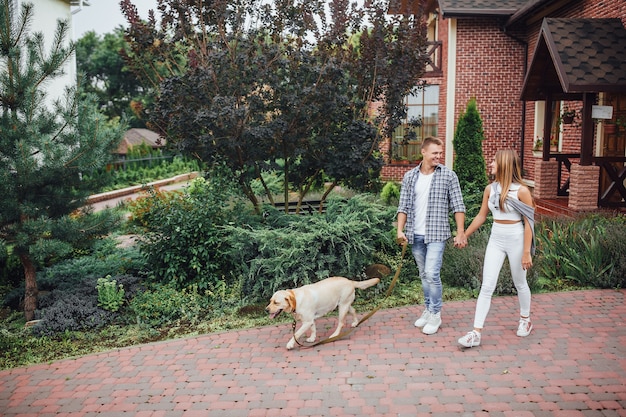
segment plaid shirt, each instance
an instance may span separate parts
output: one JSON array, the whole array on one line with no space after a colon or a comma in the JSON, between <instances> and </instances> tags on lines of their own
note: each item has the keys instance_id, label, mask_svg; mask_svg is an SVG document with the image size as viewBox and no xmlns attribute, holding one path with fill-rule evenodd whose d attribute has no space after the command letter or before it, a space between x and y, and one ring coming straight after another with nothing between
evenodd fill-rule
<instances>
[{"instance_id":1,"label":"plaid shirt","mask_svg":"<svg viewBox=\"0 0 626 417\"><path fill-rule=\"evenodd\" d=\"M451 237L449 217L450 212L466 212L457 175L444 165L440 164L435 169L433 179L430 187L428 207L426 215L426 222L425 243L444 241ZM413 243L414 233L410 232L414 229L415 215L414 211L415 193L415 187L419 174L420 165L407 172L403 177L398 208L397 212L407 213L406 234L409 244Z\"/></svg>"}]
</instances>

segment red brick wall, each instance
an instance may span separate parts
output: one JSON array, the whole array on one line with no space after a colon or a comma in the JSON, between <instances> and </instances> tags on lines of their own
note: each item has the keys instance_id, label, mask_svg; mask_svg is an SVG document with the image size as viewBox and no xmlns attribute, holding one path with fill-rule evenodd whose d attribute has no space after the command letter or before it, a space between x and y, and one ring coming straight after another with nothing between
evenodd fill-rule
<instances>
[{"instance_id":1,"label":"red brick wall","mask_svg":"<svg viewBox=\"0 0 626 417\"><path fill-rule=\"evenodd\" d=\"M416 164L402 165L391 164L383 166L381 173L381 179L384 181L392 181L401 182L402 179L405 173L416 166Z\"/></svg>"},{"instance_id":2,"label":"red brick wall","mask_svg":"<svg viewBox=\"0 0 626 417\"><path fill-rule=\"evenodd\" d=\"M521 43L501 31L501 23L490 19L463 19L457 21L457 64L455 126L460 114L465 111L467 104L472 97L476 98L478 109L482 119L485 138L483 150L486 161L491 161L498 149L513 148L520 152L522 103L519 98L524 77L525 48Z\"/></svg>"}]
</instances>

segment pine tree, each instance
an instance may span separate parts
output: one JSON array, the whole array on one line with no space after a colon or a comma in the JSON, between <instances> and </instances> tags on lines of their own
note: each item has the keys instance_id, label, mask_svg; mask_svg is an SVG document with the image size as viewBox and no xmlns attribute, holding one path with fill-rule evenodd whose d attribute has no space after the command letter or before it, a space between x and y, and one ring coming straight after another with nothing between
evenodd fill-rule
<instances>
[{"instance_id":1,"label":"pine tree","mask_svg":"<svg viewBox=\"0 0 626 417\"><path fill-rule=\"evenodd\" d=\"M86 198L94 189L94 184L81 180L81 173L100 168L110 160L111 151L121 140L121 126L108 127L96 108L93 99L79 99L78 90L74 87L67 87L63 96L47 98L47 86L62 74L74 51L74 43L65 41L70 27L67 21L59 21L49 52L45 50L43 33L29 33L34 11L32 3L23 3L19 14L12 0L0 0L0 196L0 238L21 261L25 275L24 311L27 320L33 320L37 302L36 270L42 264L69 255L73 249L106 230L112 219L104 215L95 216L80 210Z\"/></svg>"},{"instance_id":2,"label":"pine tree","mask_svg":"<svg viewBox=\"0 0 626 417\"><path fill-rule=\"evenodd\" d=\"M456 155L453 168L458 177L460 185L464 195L471 195L478 194L481 198L484 189L488 183L485 159L483 153L482 144L485 139L482 120L478 111L477 106L476 99L472 98L467 105L466 112L460 115L454 136L453 143Z\"/></svg>"}]
</instances>

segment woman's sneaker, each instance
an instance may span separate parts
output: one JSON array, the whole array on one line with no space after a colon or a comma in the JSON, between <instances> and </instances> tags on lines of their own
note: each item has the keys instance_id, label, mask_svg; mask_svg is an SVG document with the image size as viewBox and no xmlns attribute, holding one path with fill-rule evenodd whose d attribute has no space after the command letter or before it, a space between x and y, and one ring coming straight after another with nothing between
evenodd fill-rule
<instances>
[{"instance_id":1,"label":"woman's sneaker","mask_svg":"<svg viewBox=\"0 0 626 417\"><path fill-rule=\"evenodd\" d=\"M428 322L430 318L431 314L428 310L429 309L425 309L421 316L415 322L415 327L419 327L420 328L425 326Z\"/></svg>"},{"instance_id":2,"label":"woman's sneaker","mask_svg":"<svg viewBox=\"0 0 626 417\"><path fill-rule=\"evenodd\" d=\"M529 335L530 334L533 327L531 322L529 318L520 318L520 319L517 332L517 336L521 337L525 337Z\"/></svg>"},{"instance_id":3,"label":"woman's sneaker","mask_svg":"<svg viewBox=\"0 0 626 417\"><path fill-rule=\"evenodd\" d=\"M463 346L469 348L476 346L479 346L481 341L481 333L474 330L472 330L458 340L458 343Z\"/></svg>"}]
</instances>

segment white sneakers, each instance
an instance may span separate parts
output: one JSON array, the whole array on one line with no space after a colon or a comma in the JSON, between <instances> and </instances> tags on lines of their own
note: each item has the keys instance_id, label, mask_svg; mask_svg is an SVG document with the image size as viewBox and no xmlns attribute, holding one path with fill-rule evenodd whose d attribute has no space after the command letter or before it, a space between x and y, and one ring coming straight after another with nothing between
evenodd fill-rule
<instances>
[{"instance_id":1,"label":"white sneakers","mask_svg":"<svg viewBox=\"0 0 626 417\"><path fill-rule=\"evenodd\" d=\"M458 343L462 346L468 348L479 346L481 341L481 333L476 331L477 330L472 330L462 337L458 339ZM518 325L517 336L522 337L528 336L531 332L533 327L531 322L529 318L521 318Z\"/></svg>"},{"instance_id":2,"label":"white sneakers","mask_svg":"<svg viewBox=\"0 0 626 417\"><path fill-rule=\"evenodd\" d=\"M421 316L415 321L414 325L417 327L421 328L425 326L429 319L431 315L431 313L427 310L429 309L425 309Z\"/></svg>"},{"instance_id":3,"label":"white sneakers","mask_svg":"<svg viewBox=\"0 0 626 417\"><path fill-rule=\"evenodd\" d=\"M521 337L525 337L529 335L530 334L533 327L531 322L529 318L520 318L520 319L517 332L517 336Z\"/></svg>"},{"instance_id":4,"label":"white sneakers","mask_svg":"<svg viewBox=\"0 0 626 417\"><path fill-rule=\"evenodd\" d=\"M438 313L432 314L431 313L429 319L425 326L423 327L422 332L425 334L430 335L435 334L438 330L442 323L441 316L441 312Z\"/></svg>"},{"instance_id":5,"label":"white sneakers","mask_svg":"<svg viewBox=\"0 0 626 417\"><path fill-rule=\"evenodd\" d=\"M472 330L458 340L458 343L462 346L469 348L480 345L481 337L481 333L476 331L477 330Z\"/></svg>"},{"instance_id":6,"label":"white sneakers","mask_svg":"<svg viewBox=\"0 0 626 417\"><path fill-rule=\"evenodd\" d=\"M420 318L416 319L415 326L417 327L421 327L423 333L428 335L435 334L438 330L442 323L441 316L441 312L437 313L432 313L425 309Z\"/></svg>"}]
</instances>

